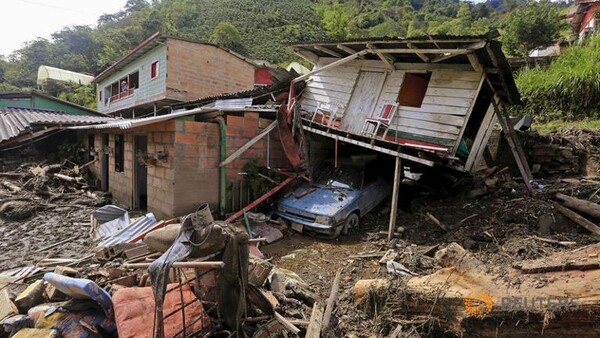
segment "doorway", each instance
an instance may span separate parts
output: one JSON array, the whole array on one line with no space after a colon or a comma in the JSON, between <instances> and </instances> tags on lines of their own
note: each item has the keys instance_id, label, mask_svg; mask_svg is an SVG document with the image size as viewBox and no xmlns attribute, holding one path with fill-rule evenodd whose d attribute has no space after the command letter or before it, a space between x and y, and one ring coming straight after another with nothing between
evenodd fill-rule
<instances>
[{"instance_id":1,"label":"doorway","mask_svg":"<svg viewBox=\"0 0 600 338\"><path fill-rule=\"evenodd\" d=\"M359 134L365 119L370 117L374 109L384 84L387 73L379 72L366 72L360 72L355 88L349 102L341 124L340 129L350 133Z\"/></svg>"},{"instance_id":2,"label":"doorway","mask_svg":"<svg viewBox=\"0 0 600 338\"><path fill-rule=\"evenodd\" d=\"M109 134L102 134L102 144L101 167L101 190L105 191L109 191L109 155L107 150L109 149Z\"/></svg>"},{"instance_id":3,"label":"doorway","mask_svg":"<svg viewBox=\"0 0 600 338\"><path fill-rule=\"evenodd\" d=\"M134 195L134 199L133 204L135 209L141 209L145 210L147 207L147 168L144 164L137 160L137 156L134 156L134 173L133 177ZM135 135L134 140L134 155L141 153L143 154L147 152L147 135Z\"/></svg>"}]
</instances>

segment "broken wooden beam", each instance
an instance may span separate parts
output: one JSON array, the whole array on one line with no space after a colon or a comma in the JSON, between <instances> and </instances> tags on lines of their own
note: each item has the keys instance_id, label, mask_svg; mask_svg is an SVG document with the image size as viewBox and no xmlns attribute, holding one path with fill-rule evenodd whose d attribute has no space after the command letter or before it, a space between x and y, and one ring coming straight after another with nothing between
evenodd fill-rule
<instances>
[{"instance_id":1,"label":"broken wooden beam","mask_svg":"<svg viewBox=\"0 0 600 338\"><path fill-rule=\"evenodd\" d=\"M565 216L570 219L574 222L583 227L592 233L596 235L600 236L600 228L595 224L584 217L573 211L565 207L560 204L555 202L553 205L555 209Z\"/></svg>"},{"instance_id":2,"label":"broken wooden beam","mask_svg":"<svg viewBox=\"0 0 600 338\"><path fill-rule=\"evenodd\" d=\"M589 201L569 196L559 193L557 193L555 197L562 202L566 206L569 208L574 209L587 215L596 218L600 218L600 205Z\"/></svg>"},{"instance_id":3,"label":"broken wooden beam","mask_svg":"<svg viewBox=\"0 0 600 338\"><path fill-rule=\"evenodd\" d=\"M305 338L319 338L320 336L322 326L323 322L323 310L321 305L317 301L313 306L309 324L306 333Z\"/></svg>"},{"instance_id":4,"label":"broken wooden beam","mask_svg":"<svg viewBox=\"0 0 600 338\"><path fill-rule=\"evenodd\" d=\"M207 269L220 268L224 268L224 263L220 261L207 261L197 262L192 261L188 262L177 262L173 263L172 268L202 268ZM146 268L150 267L151 263L125 263L122 267L135 269L138 268Z\"/></svg>"},{"instance_id":5,"label":"broken wooden beam","mask_svg":"<svg viewBox=\"0 0 600 338\"><path fill-rule=\"evenodd\" d=\"M323 316L322 331L324 332L328 330L329 328L332 312L338 297L340 280L342 271L342 268L339 268L335 276L329 298L328 298L326 307L325 312Z\"/></svg>"},{"instance_id":6,"label":"broken wooden beam","mask_svg":"<svg viewBox=\"0 0 600 338\"><path fill-rule=\"evenodd\" d=\"M8 181L2 181L1 184L12 192L15 193L20 192L22 189L19 187Z\"/></svg>"}]
</instances>

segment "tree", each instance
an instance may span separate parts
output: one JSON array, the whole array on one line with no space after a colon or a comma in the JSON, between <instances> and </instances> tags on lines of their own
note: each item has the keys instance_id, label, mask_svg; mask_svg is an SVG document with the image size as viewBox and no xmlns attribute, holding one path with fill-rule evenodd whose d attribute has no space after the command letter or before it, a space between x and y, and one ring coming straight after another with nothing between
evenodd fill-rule
<instances>
[{"instance_id":1,"label":"tree","mask_svg":"<svg viewBox=\"0 0 600 338\"><path fill-rule=\"evenodd\" d=\"M525 6L516 10L507 13L506 24L503 30L502 42L503 40L507 54L527 57L530 51L536 48L548 46L556 41L560 36L560 32L566 24L558 8L549 2L545 1L531 2Z\"/></svg>"},{"instance_id":2,"label":"tree","mask_svg":"<svg viewBox=\"0 0 600 338\"><path fill-rule=\"evenodd\" d=\"M235 26L231 23L226 21L220 21L214 29L209 39L211 42L228 49L239 51L242 46L241 37L239 32Z\"/></svg>"}]
</instances>

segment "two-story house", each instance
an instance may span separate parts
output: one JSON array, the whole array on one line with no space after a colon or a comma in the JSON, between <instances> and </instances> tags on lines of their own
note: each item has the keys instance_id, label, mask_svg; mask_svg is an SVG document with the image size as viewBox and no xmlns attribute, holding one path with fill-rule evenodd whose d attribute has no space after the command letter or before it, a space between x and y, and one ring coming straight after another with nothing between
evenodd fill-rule
<instances>
[{"instance_id":1,"label":"two-story house","mask_svg":"<svg viewBox=\"0 0 600 338\"><path fill-rule=\"evenodd\" d=\"M97 89L97 104L99 112L115 116L130 117L138 117L146 115L158 115L169 113L169 106L175 103L193 100L204 97L247 90L254 88L256 72L259 67L247 58L213 44L193 41L156 33L134 48L127 54L99 73L94 79Z\"/></svg>"}]
</instances>

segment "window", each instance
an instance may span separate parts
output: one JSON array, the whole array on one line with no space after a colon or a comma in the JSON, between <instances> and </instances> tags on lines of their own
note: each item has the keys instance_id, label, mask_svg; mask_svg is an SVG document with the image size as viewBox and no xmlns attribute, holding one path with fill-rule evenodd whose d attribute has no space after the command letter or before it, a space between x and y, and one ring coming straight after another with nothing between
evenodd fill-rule
<instances>
[{"instance_id":1,"label":"window","mask_svg":"<svg viewBox=\"0 0 600 338\"><path fill-rule=\"evenodd\" d=\"M425 95L431 76L431 71L426 73L406 73L400 89L397 102L398 102L400 106L421 107L424 99Z\"/></svg>"},{"instance_id":2,"label":"window","mask_svg":"<svg viewBox=\"0 0 600 338\"><path fill-rule=\"evenodd\" d=\"M116 135L115 136L115 172L123 172L124 170L124 135L122 134L118 134Z\"/></svg>"},{"instance_id":3,"label":"window","mask_svg":"<svg viewBox=\"0 0 600 338\"><path fill-rule=\"evenodd\" d=\"M159 61L156 61L151 64L151 79L158 77L159 73Z\"/></svg>"}]
</instances>

